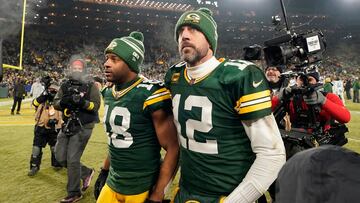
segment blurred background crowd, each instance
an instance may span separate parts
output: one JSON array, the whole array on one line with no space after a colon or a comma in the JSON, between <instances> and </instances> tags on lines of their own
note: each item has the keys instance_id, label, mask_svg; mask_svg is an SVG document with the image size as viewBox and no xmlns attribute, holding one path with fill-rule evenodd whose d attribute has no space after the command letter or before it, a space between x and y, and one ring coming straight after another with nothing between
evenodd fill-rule
<instances>
[{"instance_id":1,"label":"blurred background crowd","mask_svg":"<svg viewBox=\"0 0 360 203\"><path fill-rule=\"evenodd\" d=\"M243 54L243 48L252 44L260 44L269 39L282 34L284 30L277 30L271 23L271 15L281 15L280 4L263 0L249 1L206 1L200 0L194 1L186 0L176 1L170 0L148 1L113 1L93 0L67 1L53 0L45 1L37 0L30 0L26 20L23 51L23 70L4 69L4 77L1 87L7 87L8 91L7 97L11 97L13 87L16 81L23 80L28 97L30 96L31 88L36 79L48 75L59 81L65 76L69 59L72 55L81 53L85 56L89 73L99 81L103 81L102 69L104 60L103 51L111 40L116 37L122 37L135 30L143 32L145 37L145 59L142 69L142 74L151 79L163 80L164 73L173 64L179 60L176 44L173 36L175 23L181 12L204 6L212 9L218 22L219 46L215 57L220 58L241 59ZM344 2L337 0L326 1L327 7L324 1L315 1L306 0L299 2L290 0L285 2L288 12L288 18L293 32L302 33L315 28L320 30L324 33L327 46L324 58L319 68L323 82L341 81L344 87L357 88L358 79L360 75L360 24L355 4L346 6ZM5 33L0 30L0 35L3 39L3 64L17 65L19 62L20 36L19 28ZM11 17L21 17L21 2L12 2L1 7L0 24L4 23L1 19L10 17L5 10L20 14ZM262 69L266 68L266 64L262 62ZM21 22L14 20L15 24Z\"/></svg>"}]
</instances>

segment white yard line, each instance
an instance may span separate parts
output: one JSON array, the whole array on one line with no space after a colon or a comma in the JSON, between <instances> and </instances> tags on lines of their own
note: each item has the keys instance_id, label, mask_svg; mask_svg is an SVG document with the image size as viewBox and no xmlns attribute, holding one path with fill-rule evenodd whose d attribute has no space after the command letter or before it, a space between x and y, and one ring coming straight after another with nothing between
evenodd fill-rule
<instances>
[{"instance_id":1,"label":"white yard line","mask_svg":"<svg viewBox=\"0 0 360 203\"><path fill-rule=\"evenodd\" d=\"M12 105L13 104L13 100L8 100L10 101L4 101L0 102L0 106ZM25 98L25 99L21 101L23 102L27 102L32 101L32 98Z\"/></svg>"}]
</instances>

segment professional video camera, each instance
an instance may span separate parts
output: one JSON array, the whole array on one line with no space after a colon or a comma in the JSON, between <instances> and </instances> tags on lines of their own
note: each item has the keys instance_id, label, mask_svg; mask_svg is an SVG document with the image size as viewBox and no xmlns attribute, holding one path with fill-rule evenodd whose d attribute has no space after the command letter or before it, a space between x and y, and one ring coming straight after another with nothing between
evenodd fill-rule
<instances>
[{"instance_id":1,"label":"professional video camera","mask_svg":"<svg viewBox=\"0 0 360 203\"><path fill-rule=\"evenodd\" d=\"M70 116L64 126L63 131L67 136L71 136L75 134L80 131L83 127L81 122L78 116L80 108L80 106L72 105L70 105L67 113L71 115ZM73 101L77 104L79 102L81 98L81 94L78 88L82 85L79 81L75 80L70 80L68 81L70 85L70 86L66 92L64 92L64 96L71 96Z\"/></svg>"},{"instance_id":2,"label":"professional video camera","mask_svg":"<svg viewBox=\"0 0 360 203\"><path fill-rule=\"evenodd\" d=\"M260 45L254 44L255 45L251 45L243 48L243 59L246 60L251 60L249 61L256 60L261 60L261 47Z\"/></svg>"},{"instance_id":3,"label":"professional video camera","mask_svg":"<svg viewBox=\"0 0 360 203\"><path fill-rule=\"evenodd\" d=\"M266 62L268 66L286 65L291 64L297 67L304 67L312 64L322 60L322 55L325 50L326 46L324 36L322 32L317 30L312 30L299 34L291 31L289 27L287 19L286 10L284 6L283 0L280 0L282 10L284 17L286 29L286 34L266 41L264 42L265 48L263 49ZM279 16L273 16L272 19L273 24L278 27L281 25L280 22L281 20Z\"/></svg>"},{"instance_id":4,"label":"professional video camera","mask_svg":"<svg viewBox=\"0 0 360 203\"><path fill-rule=\"evenodd\" d=\"M52 88L51 85L53 85L53 81L51 77L49 76L45 76L43 77L42 77L40 81L44 86L45 90L44 89L43 95L47 95L47 100L50 102L52 102L58 90L56 88Z\"/></svg>"},{"instance_id":5,"label":"professional video camera","mask_svg":"<svg viewBox=\"0 0 360 203\"><path fill-rule=\"evenodd\" d=\"M44 86L46 90L47 89L50 87L52 80L52 78L51 77L47 75L47 76L42 77L40 81Z\"/></svg>"},{"instance_id":6,"label":"professional video camera","mask_svg":"<svg viewBox=\"0 0 360 203\"><path fill-rule=\"evenodd\" d=\"M305 33L299 34L294 33L292 34L287 34L264 42L265 48L263 49L266 62L269 66L286 65L291 64L297 67L302 67L318 62L322 60L322 55L325 50L326 46L324 36L321 31L312 30Z\"/></svg>"},{"instance_id":7,"label":"professional video camera","mask_svg":"<svg viewBox=\"0 0 360 203\"><path fill-rule=\"evenodd\" d=\"M326 47L325 39L321 31L312 30L301 34L297 34L290 31L287 21L286 11L282 0L280 0L284 16L287 34L264 42L265 48L263 49L266 62L268 66L275 66L284 65L292 67L290 71L281 74L281 77L285 77L289 80L292 78L300 78L303 82L303 87L291 86L291 93L287 94L285 90L279 105L274 109L274 115L277 123L281 129L286 129L282 120L289 110L290 98L301 98L305 95L311 95L314 91L318 91L323 85L319 83L313 85L308 82L308 76L317 72L318 67L321 62L323 53ZM280 130L285 144L287 145L295 146L295 151L326 144L344 145L347 141L345 134L348 128L342 124L333 123L330 130L324 131L323 124L317 118L322 108L318 105L308 105L308 107L306 119L297 121L295 126L299 126L302 131L292 127L291 131ZM280 26L280 17L273 17L274 25ZM294 105L295 112L302 112L298 105ZM310 133L306 129L311 129Z\"/></svg>"}]
</instances>

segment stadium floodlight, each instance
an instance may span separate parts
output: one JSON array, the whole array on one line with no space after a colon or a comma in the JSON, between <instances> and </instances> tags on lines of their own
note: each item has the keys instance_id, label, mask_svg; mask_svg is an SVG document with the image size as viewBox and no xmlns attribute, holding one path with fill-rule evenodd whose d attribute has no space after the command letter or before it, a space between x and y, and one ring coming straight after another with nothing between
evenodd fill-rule
<instances>
[{"instance_id":1,"label":"stadium floodlight","mask_svg":"<svg viewBox=\"0 0 360 203\"><path fill-rule=\"evenodd\" d=\"M21 30L20 47L19 65L18 66L7 64L2 64L2 61L1 63L3 66L3 68L11 68L15 69L22 70L22 67L23 51L24 38L25 24L26 6L26 0L23 0L23 8ZM1 52L0 54L2 54Z\"/></svg>"}]
</instances>

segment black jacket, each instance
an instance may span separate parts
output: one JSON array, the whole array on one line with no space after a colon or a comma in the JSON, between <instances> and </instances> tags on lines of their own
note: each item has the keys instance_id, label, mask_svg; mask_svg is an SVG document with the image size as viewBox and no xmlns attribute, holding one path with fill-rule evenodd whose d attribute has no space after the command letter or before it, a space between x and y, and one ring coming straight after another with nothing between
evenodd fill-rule
<instances>
[{"instance_id":1,"label":"black jacket","mask_svg":"<svg viewBox=\"0 0 360 203\"><path fill-rule=\"evenodd\" d=\"M81 83L77 81L71 80L67 80L63 82L59 90L54 99L54 107L56 110L63 111L63 115L64 123L69 118L68 111L74 112L74 109L67 109L68 107L61 104L61 99L67 96L71 96L74 94L73 89L79 90L81 97L85 98L85 104L78 107L78 116L80 120L82 125L89 124L93 124L99 121L98 111L100 106L100 93L94 82L85 83ZM65 112L65 108L66 110L68 112Z\"/></svg>"}]
</instances>

